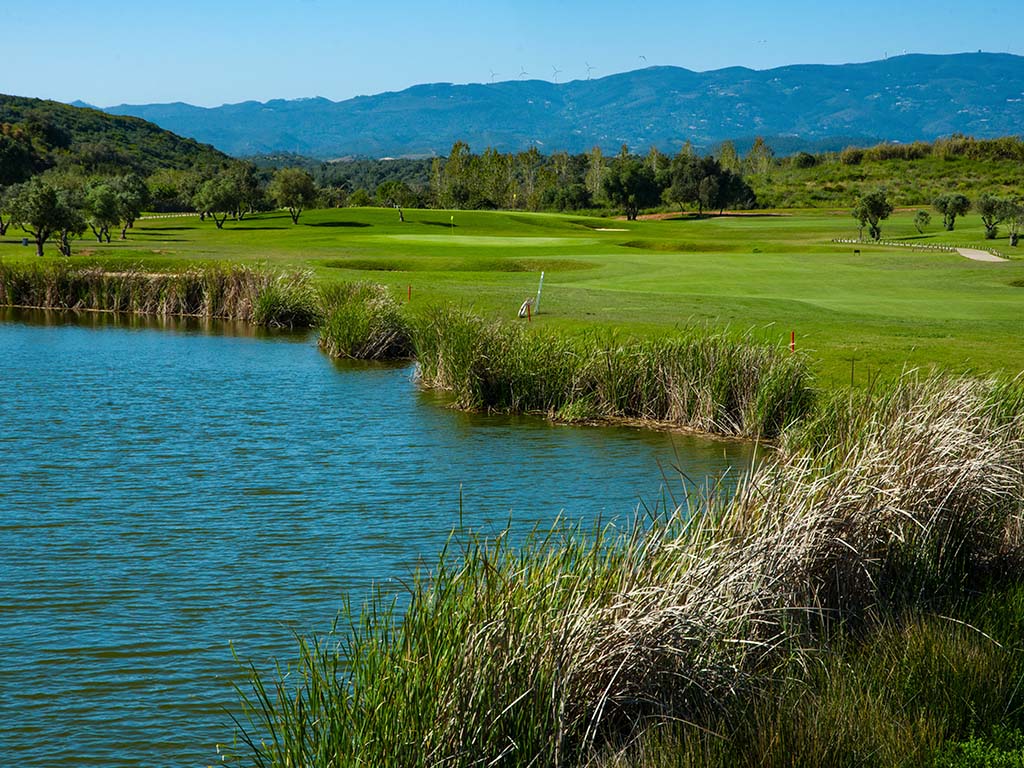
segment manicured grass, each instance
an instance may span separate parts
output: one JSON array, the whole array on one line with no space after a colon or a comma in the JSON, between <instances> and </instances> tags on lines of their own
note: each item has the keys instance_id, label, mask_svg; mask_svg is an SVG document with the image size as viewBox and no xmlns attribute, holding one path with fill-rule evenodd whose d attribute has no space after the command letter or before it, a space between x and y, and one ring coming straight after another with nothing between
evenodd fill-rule
<instances>
[{"instance_id":1,"label":"manicured grass","mask_svg":"<svg viewBox=\"0 0 1024 768\"><path fill-rule=\"evenodd\" d=\"M800 349L809 352L820 381L827 386L849 385L851 375L858 386L897 375L907 366L938 366L957 372L1020 371L1024 366L1024 261L983 265L946 253L923 253L884 247L831 244L831 238L856 236L855 222L846 211L788 213L784 215L630 222L565 215L454 211L407 211L404 225L390 209L311 210L294 227L285 212L256 215L216 231L212 223L186 217L139 221L127 241L101 245L83 239L75 244L74 262L174 270L196 262L234 262L308 268L323 282L369 280L387 285L404 301L411 286L413 310L450 300L485 314L512 318L523 299L535 294L540 270L547 272L540 313L533 326L572 329L599 324L646 336L694 323L753 332L771 343L787 344L792 330ZM914 242L969 243L1011 251L1004 240L984 241L980 219L968 215L951 234L934 227ZM907 210L883 224L884 238L919 238ZM0 244L0 258L18 261L35 259L13 231Z\"/></svg>"}]
</instances>

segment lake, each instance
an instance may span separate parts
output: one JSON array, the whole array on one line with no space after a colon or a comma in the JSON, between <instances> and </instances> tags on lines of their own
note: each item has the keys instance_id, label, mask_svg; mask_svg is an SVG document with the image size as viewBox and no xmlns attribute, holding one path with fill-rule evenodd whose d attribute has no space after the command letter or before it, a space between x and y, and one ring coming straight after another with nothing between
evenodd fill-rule
<instances>
[{"instance_id":1,"label":"lake","mask_svg":"<svg viewBox=\"0 0 1024 768\"><path fill-rule=\"evenodd\" d=\"M309 334L270 334L236 326L171 323L98 315L82 317L0 310L0 714L0 751L6 764L24 766L197 766L217 763L216 744L231 741L237 698L231 683L242 679L231 651L263 668L295 655L294 633L326 632L347 593L358 602L373 583L399 588L420 563L431 564L460 520L474 531L526 530L557 519L628 521L641 502L652 507L685 492L675 466L697 483L750 461L748 446L636 429L557 426L538 418L465 414L444 407L437 396L418 391L411 367L338 364L321 355Z\"/></svg>"}]
</instances>

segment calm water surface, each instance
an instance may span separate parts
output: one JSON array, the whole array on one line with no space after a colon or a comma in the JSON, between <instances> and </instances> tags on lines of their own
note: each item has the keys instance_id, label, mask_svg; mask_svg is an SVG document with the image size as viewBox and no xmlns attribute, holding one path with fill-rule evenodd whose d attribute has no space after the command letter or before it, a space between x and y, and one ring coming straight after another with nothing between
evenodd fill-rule
<instances>
[{"instance_id":1,"label":"calm water surface","mask_svg":"<svg viewBox=\"0 0 1024 768\"><path fill-rule=\"evenodd\" d=\"M230 741L236 696L230 682L240 679L231 649L260 666L294 655L294 632L325 631L346 594L364 595L370 584L406 579L420 561L433 561L459 517L461 491L465 527L497 532L510 520L518 532L563 513L573 519L629 519L641 500L653 505L664 497L665 474L677 463L695 480L745 464L745 447L637 430L559 427L538 419L489 417L452 412L417 390L410 368L339 366L320 354L308 336L261 336L239 329L162 328L98 315L82 320L0 312L0 752L2 764L25 766L199 766L217 763L216 744Z\"/></svg>"}]
</instances>

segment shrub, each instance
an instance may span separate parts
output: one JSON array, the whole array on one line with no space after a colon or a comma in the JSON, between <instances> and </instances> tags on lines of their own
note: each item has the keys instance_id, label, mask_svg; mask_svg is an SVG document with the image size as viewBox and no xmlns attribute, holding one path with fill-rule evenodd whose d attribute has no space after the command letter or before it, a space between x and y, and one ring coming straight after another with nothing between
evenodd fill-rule
<instances>
[{"instance_id":1,"label":"shrub","mask_svg":"<svg viewBox=\"0 0 1024 768\"><path fill-rule=\"evenodd\" d=\"M412 355L412 345L409 325L400 307L383 286L360 282L328 286L321 294L321 313L323 318L318 342L321 349L331 357L378 360L406 359Z\"/></svg>"}]
</instances>

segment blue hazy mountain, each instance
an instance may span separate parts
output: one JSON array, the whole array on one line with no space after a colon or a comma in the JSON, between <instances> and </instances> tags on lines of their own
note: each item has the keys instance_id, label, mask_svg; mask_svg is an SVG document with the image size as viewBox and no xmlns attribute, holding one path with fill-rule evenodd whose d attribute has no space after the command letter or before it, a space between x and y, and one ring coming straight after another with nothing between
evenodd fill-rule
<instances>
[{"instance_id":1,"label":"blue hazy mountain","mask_svg":"<svg viewBox=\"0 0 1024 768\"><path fill-rule=\"evenodd\" d=\"M106 112L143 118L174 132L212 145L234 156L288 151L324 159L355 154L373 157L446 154L454 140L466 140L478 152L489 146L505 151L537 147L542 151L585 151L596 145L614 152L624 143L639 152L653 145L672 152L686 140L705 149L725 139L748 141L756 135L768 137L779 151L838 148L852 142L928 140L958 132L980 137L1024 134L1024 57L1005 54L973 53L946 55L906 55L873 62L839 65L795 65L760 71L739 67L702 72L664 65L594 79L559 83L531 80L464 85L437 83L336 102L323 98L245 102L206 109L182 103L116 106Z\"/></svg>"}]
</instances>

